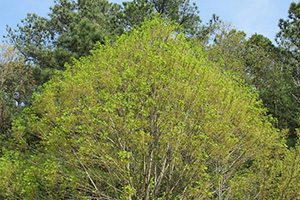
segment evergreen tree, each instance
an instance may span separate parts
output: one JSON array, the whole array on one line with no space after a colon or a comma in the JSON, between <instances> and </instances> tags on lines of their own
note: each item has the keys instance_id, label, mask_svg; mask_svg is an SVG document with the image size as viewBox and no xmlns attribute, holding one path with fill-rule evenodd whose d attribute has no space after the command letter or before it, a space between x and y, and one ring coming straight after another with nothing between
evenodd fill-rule
<instances>
[{"instance_id":1,"label":"evergreen tree","mask_svg":"<svg viewBox=\"0 0 300 200\"><path fill-rule=\"evenodd\" d=\"M129 29L134 26L139 26L146 18L148 16L155 12L159 13L163 17L167 17L171 20L173 20L184 28L183 30L186 34L190 36L194 36L200 34L200 30L201 26L200 25L201 21L199 16L199 12L198 8L195 3L191 3L190 0L167 0L169 1L163 0L132 0L134 1L123 2L123 7L122 11L119 15L120 20L121 24L125 29Z\"/></svg>"},{"instance_id":2,"label":"evergreen tree","mask_svg":"<svg viewBox=\"0 0 300 200\"><path fill-rule=\"evenodd\" d=\"M300 23L299 25L300 17L300 3L292 2L289 9L288 14L288 19L280 19L279 24L280 30L276 37L276 40L280 48L280 55L281 61L285 71L289 72L289 76L287 82L289 84L285 91L289 95L286 95L286 101L289 101L284 105L286 110L286 115L289 115L287 123L292 127L289 128L294 129L299 127L300 111L299 113L300 103L300 73L299 69L300 69L299 63L300 59ZM295 130L293 134L295 138L296 136Z\"/></svg>"},{"instance_id":3,"label":"evergreen tree","mask_svg":"<svg viewBox=\"0 0 300 200\"><path fill-rule=\"evenodd\" d=\"M64 70L64 64L70 61L71 58L77 58L88 55L90 50L93 48L96 42L104 43L106 38L111 38L122 33L122 31L117 25L117 20L116 16L120 8L119 4L110 3L106 0L91 0L87 1L79 0L55 0L55 5L51 8L47 18L39 16L35 14L29 14L15 30L8 27L8 35L6 36L9 40L19 51L23 55L27 62L32 62L43 70L41 76L45 77L39 81L42 83L46 81L48 76L53 74L53 69Z\"/></svg>"}]
</instances>

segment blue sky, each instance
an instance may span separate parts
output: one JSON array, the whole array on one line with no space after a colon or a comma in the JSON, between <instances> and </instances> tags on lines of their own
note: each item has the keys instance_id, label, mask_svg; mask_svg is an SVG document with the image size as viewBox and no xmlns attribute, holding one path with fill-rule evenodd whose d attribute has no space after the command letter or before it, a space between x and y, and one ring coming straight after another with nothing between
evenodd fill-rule
<instances>
[{"instance_id":1,"label":"blue sky","mask_svg":"<svg viewBox=\"0 0 300 200\"><path fill-rule=\"evenodd\" d=\"M198 5L200 12L200 16L204 23L210 19L213 13L219 16L223 20L232 24L236 28L240 30L244 30L247 34L249 36L255 33L263 34L265 36L273 40L276 34L279 30L278 25L279 18L287 18L289 6L293 0L194 0ZM49 7L53 5L53 0L0 0L0 5L1 9L0 16L0 34L1 36L6 34L6 25L9 25L14 28L22 19L26 17L27 13L35 13L41 16L46 16L49 11ZM112 0L112 2L121 3L123 0Z\"/></svg>"}]
</instances>

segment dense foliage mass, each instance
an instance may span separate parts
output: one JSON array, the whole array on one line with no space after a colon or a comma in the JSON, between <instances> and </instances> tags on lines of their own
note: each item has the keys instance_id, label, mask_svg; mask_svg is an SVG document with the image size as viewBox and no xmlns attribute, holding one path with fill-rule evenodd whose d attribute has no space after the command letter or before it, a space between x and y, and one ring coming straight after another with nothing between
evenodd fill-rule
<instances>
[{"instance_id":1,"label":"dense foliage mass","mask_svg":"<svg viewBox=\"0 0 300 200\"><path fill-rule=\"evenodd\" d=\"M15 121L14 138L17 151L4 150L1 160L1 175L0 194L5 198L44 199L74 198L131 199L156 199L231 198L235 199L260 197L267 199L281 195L290 195L287 189L283 191L272 185L274 178L284 177L284 172L274 170L272 166L282 164L278 156L284 154L284 146L281 142L277 131L273 128L260 103L255 91L235 80L215 63L211 62L205 57L201 47L194 48L185 38L183 34L176 34L180 28L156 17L130 33L121 37L113 45L101 46L92 52L92 56L75 61L62 75L57 75L43 87L40 95L35 95L35 101L32 107L26 110L22 119ZM293 178L287 186L295 190ZM293 157L288 162L294 162ZM299 170L297 165L293 170Z\"/></svg>"},{"instance_id":2,"label":"dense foliage mass","mask_svg":"<svg viewBox=\"0 0 300 200\"><path fill-rule=\"evenodd\" d=\"M262 35L255 34L248 38L244 32L235 29L215 16L207 25L201 25L198 8L188 0L135 0L118 5L104 0L55 0L47 18L29 14L15 30L8 28L7 38L14 45L0 45L0 199L296 199L300 194L299 184L300 180L299 111L299 29L300 3L291 3L288 19L279 21L280 30L276 38L278 46Z\"/></svg>"}]
</instances>

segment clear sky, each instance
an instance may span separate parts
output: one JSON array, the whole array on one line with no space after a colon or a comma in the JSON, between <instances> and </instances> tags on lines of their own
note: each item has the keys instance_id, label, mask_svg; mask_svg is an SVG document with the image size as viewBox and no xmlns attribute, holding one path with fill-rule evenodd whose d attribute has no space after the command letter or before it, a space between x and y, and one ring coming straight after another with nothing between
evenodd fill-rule
<instances>
[{"instance_id":1,"label":"clear sky","mask_svg":"<svg viewBox=\"0 0 300 200\"><path fill-rule=\"evenodd\" d=\"M279 30L278 25L279 18L287 18L289 6L294 0L191 0L192 2L196 2L200 11L200 16L204 23L208 22L214 12L218 16L223 20L232 24L236 28L240 30L244 30L247 34L249 36L255 33L263 34L265 36L273 40L276 34ZM20 23L21 19L26 18L27 13L35 13L41 16L46 16L49 11L49 7L53 5L53 0L0 0L0 5L1 9L0 16L0 36L6 35L6 26L7 24L12 27L16 27L17 24ZM111 2L121 3L123 0L111 0ZM2 44L2 36L0 42Z\"/></svg>"}]
</instances>

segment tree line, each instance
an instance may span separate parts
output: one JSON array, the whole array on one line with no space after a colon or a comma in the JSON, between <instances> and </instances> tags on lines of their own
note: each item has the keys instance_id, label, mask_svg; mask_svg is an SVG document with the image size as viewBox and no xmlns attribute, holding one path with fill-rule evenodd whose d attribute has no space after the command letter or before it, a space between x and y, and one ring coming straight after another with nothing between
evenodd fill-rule
<instances>
[{"instance_id":1,"label":"tree line","mask_svg":"<svg viewBox=\"0 0 300 200\"><path fill-rule=\"evenodd\" d=\"M5 37L10 45L1 45L0 68L0 126L0 143L2 147L0 155L0 198L18 199L229 199L257 198L262 199L294 199L300 194L297 184L300 178L298 129L299 125L299 13L300 3L291 3L287 19L279 19L280 30L276 37L276 47L267 36L255 34L247 38L245 32L235 29L215 16L206 24L202 23L197 6L188 0L134 0L120 5L103 0L56 0L47 17L29 14L14 31L9 26Z\"/></svg>"}]
</instances>

